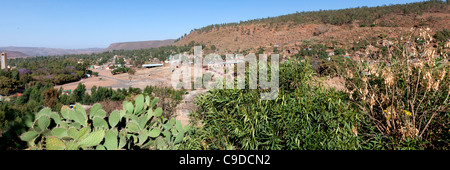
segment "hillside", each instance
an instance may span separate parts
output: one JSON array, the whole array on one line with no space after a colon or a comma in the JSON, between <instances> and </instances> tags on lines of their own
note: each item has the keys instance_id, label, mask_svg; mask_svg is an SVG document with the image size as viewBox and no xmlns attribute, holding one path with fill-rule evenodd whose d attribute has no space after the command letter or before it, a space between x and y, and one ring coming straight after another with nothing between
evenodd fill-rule
<instances>
[{"instance_id":1,"label":"hillside","mask_svg":"<svg viewBox=\"0 0 450 170\"><path fill-rule=\"evenodd\" d=\"M96 48L76 49L65 49L53 48L33 47L15 47L11 46L9 47L0 47L0 51L9 51L20 52L21 54L17 53L18 57L22 57L29 56L27 57L42 56L54 56L58 55L75 54L87 54L104 51L103 50L102 48ZM14 55L16 54L8 54L8 56Z\"/></svg>"},{"instance_id":2,"label":"hillside","mask_svg":"<svg viewBox=\"0 0 450 170\"><path fill-rule=\"evenodd\" d=\"M120 50L132 50L141 49L156 48L164 46L171 45L174 41L174 39L169 39L167 40L162 40L146 41L128 42L114 43L109 46L105 51Z\"/></svg>"},{"instance_id":3,"label":"hillside","mask_svg":"<svg viewBox=\"0 0 450 170\"><path fill-rule=\"evenodd\" d=\"M366 8L368 7L337 10L298 13L263 19L258 19L237 23L231 23L219 25L212 25L198 29L192 30L190 34L179 39L174 45L183 46L193 41L198 43L205 44L207 49L214 45L217 53L231 53L246 50L250 52L255 52L258 48L262 47L267 50L276 47L279 49L294 49L305 41L325 43L329 46L341 46L345 47L364 38L376 37L382 34L390 38L394 38L409 30L413 27L431 28L434 32L445 28L450 30L450 14L449 5L445 2L426 2L398 5Z\"/></svg>"},{"instance_id":4,"label":"hillside","mask_svg":"<svg viewBox=\"0 0 450 170\"><path fill-rule=\"evenodd\" d=\"M30 55L20 52L16 51L0 51L2 52L6 52L9 59L10 58L18 58L29 57Z\"/></svg>"}]
</instances>

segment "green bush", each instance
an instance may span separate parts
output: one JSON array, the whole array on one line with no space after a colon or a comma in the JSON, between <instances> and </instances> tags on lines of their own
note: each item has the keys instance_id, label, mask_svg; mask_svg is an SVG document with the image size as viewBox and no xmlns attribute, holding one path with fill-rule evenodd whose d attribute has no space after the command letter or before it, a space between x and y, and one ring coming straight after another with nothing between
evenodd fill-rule
<instances>
[{"instance_id":1,"label":"green bush","mask_svg":"<svg viewBox=\"0 0 450 170\"><path fill-rule=\"evenodd\" d=\"M450 30L446 29L441 30L443 31L437 31L435 35L433 37L437 39L442 42L447 42L450 38Z\"/></svg>"},{"instance_id":2,"label":"green bush","mask_svg":"<svg viewBox=\"0 0 450 170\"><path fill-rule=\"evenodd\" d=\"M265 101L260 99L261 89L251 90L235 90L219 89L211 90L206 94L199 97L194 101L199 107L197 112L193 114L193 119L202 121L202 129L198 129L190 135L191 140L188 146L199 149L228 149L261 150L310 149L360 149L357 133L359 114L349 103L344 100L345 96L342 92L330 91L311 85L313 72L309 63L292 60L280 66L280 93L277 99Z\"/></svg>"}]
</instances>

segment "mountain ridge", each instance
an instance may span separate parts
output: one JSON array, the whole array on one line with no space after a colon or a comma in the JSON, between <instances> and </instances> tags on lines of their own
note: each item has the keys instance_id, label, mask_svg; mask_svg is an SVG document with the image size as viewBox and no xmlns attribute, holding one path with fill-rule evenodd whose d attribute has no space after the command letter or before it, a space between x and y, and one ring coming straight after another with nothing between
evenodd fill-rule
<instances>
[{"instance_id":1,"label":"mountain ridge","mask_svg":"<svg viewBox=\"0 0 450 170\"><path fill-rule=\"evenodd\" d=\"M111 43L108 48L93 48L71 49L56 48L38 47L20 47L14 46L0 47L0 52L8 52L8 57L15 58L29 57L42 56L56 56L60 55L81 54L87 54L103 52L107 51L120 50L134 50L141 49L156 48L164 46L171 45L174 43L175 39L168 39L166 40L161 40L141 41L125 42Z\"/></svg>"},{"instance_id":2,"label":"mountain ridge","mask_svg":"<svg viewBox=\"0 0 450 170\"><path fill-rule=\"evenodd\" d=\"M123 50L134 50L141 49L156 48L164 46L171 45L174 43L175 39L168 39L164 40L158 40L144 41L124 42L113 43L104 51Z\"/></svg>"},{"instance_id":3,"label":"mountain ridge","mask_svg":"<svg viewBox=\"0 0 450 170\"><path fill-rule=\"evenodd\" d=\"M202 44L220 54L242 52L242 51L255 52L262 47L266 50L283 50L287 53L294 50L298 50L300 45L304 44L305 41L322 43L330 47L350 48L354 42L358 42L366 38L383 36L389 38L394 38L405 33L410 32L411 27L424 28L430 28L434 33L443 29L450 29L450 10L448 2L436 1L428 1L415 3L375 7L363 7L335 10L304 12L260 19L249 20L236 23L215 24L193 30L188 34L179 38L174 44L176 46L183 46L193 42Z\"/></svg>"},{"instance_id":4,"label":"mountain ridge","mask_svg":"<svg viewBox=\"0 0 450 170\"><path fill-rule=\"evenodd\" d=\"M88 54L97 52L101 52L105 49L101 48L94 48L74 49L67 49L57 48L37 47L23 47L9 46L7 47L0 47L0 51L3 51L12 53L16 52L15 56L11 56L14 57L25 57L46 56L55 56L59 55L78 54Z\"/></svg>"}]
</instances>

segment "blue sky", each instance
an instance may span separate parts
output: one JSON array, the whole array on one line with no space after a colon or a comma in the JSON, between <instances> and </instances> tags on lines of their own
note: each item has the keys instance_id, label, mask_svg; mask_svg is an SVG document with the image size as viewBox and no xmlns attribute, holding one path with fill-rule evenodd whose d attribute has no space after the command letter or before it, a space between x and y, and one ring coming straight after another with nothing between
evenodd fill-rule
<instances>
[{"instance_id":1,"label":"blue sky","mask_svg":"<svg viewBox=\"0 0 450 170\"><path fill-rule=\"evenodd\" d=\"M98 47L105 48L111 43L118 42L175 39L195 28L200 28L207 25L243 21L251 19L270 17L304 11L313 11L331 9L339 9L363 6L371 6L419 2L419 0L307 0L183 0L152 1L148 0L4 0L0 0L0 47L7 46L36 47L63 48L69 49Z\"/></svg>"}]
</instances>

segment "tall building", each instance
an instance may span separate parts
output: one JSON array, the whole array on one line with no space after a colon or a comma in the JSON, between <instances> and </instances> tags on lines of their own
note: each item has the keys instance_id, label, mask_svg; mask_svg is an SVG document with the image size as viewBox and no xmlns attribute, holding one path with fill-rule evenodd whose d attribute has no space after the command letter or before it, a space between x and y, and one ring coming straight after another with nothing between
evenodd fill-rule
<instances>
[{"instance_id":1,"label":"tall building","mask_svg":"<svg viewBox=\"0 0 450 170\"><path fill-rule=\"evenodd\" d=\"M2 51L0 58L1 62L0 67L2 70L5 69L7 69L8 64L7 63L7 53L3 52Z\"/></svg>"}]
</instances>

